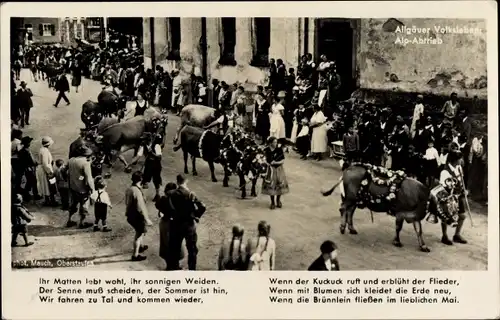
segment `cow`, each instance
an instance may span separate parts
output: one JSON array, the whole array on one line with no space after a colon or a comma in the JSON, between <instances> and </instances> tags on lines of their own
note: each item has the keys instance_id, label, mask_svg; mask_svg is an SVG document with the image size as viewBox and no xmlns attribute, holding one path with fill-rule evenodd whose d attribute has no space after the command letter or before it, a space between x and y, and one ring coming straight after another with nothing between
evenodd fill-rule
<instances>
[{"instance_id":1,"label":"cow","mask_svg":"<svg viewBox=\"0 0 500 320\"><path fill-rule=\"evenodd\" d=\"M82 121L85 125L87 129L95 125L99 124L103 117L109 117L116 116L119 120L123 118L125 113L124 111L126 107L127 98L123 96L120 97L111 92L102 90L98 97L98 102L88 100L82 105L81 118Z\"/></svg>"},{"instance_id":2,"label":"cow","mask_svg":"<svg viewBox=\"0 0 500 320\"><path fill-rule=\"evenodd\" d=\"M184 107L181 111L180 116L181 120L181 124L177 131L173 141L176 146L177 144L180 133L183 127L187 125L200 128L204 128L216 120L216 110L213 108L201 105L191 104Z\"/></svg>"},{"instance_id":3,"label":"cow","mask_svg":"<svg viewBox=\"0 0 500 320\"><path fill-rule=\"evenodd\" d=\"M252 141L253 143L247 145L243 151L243 155L237 165L237 174L239 178L239 189L241 192L241 198L245 199L247 194L246 191L246 186L248 182L251 182L251 190L250 197L257 197L256 190L256 184L259 177L264 178L268 165L262 148L258 146Z\"/></svg>"},{"instance_id":4,"label":"cow","mask_svg":"<svg viewBox=\"0 0 500 320\"><path fill-rule=\"evenodd\" d=\"M103 116L107 116L116 115L121 120L124 116L126 107L127 97L118 95L112 91L102 90L98 96L97 100L100 107L102 111Z\"/></svg>"},{"instance_id":5,"label":"cow","mask_svg":"<svg viewBox=\"0 0 500 320\"><path fill-rule=\"evenodd\" d=\"M344 235L347 222L349 234L358 234L353 225L353 215L357 207L366 207L372 212L384 212L388 213L396 218L396 235L393 241L393 245L397 247L403 247L400 239L400 235L404 222L412 223L416 233L419 246L422 252L430 252L423 239L421 221L427 216L428 210L428 204L430 197L430 191L424 184L412 178L404 177L397 188L390 190L392 187L375 183L369 172L370 166L357 163L347 164L347 169L342 160L341 164L343 168L342 177L331 189L321 192L324 196L328 196L332 194L336 187L342 184L344 189L340 211L342 218L342 222L340 226L340 232ZM393 201L385 202L384 200L365 203L362 206L359 192L363 185L371 196L389 194ZM445 220L446 224L450 224L454 221L451 216L447 216ZM390 175L396 174L391 171Z\"/></svg>"},{"instance_id":6,"label":"cow","mask_svg":"<svg viewBox=\"0 0 500 320\"><path fill-rule=\"evenodd\" d=\"M155 117L138 116L126 121L113 123L110 120L109 125L100 127L96 141L109 159L114 159L113 152L124 165L127 173L132 171L131 166L135 164L139 159L136 155L130 164L123 158L123 153L132 149L137 150L143 141L145 133L158 134L162 136L165 142L166 131L168 122L167 115L158 113ZM112 162L109 163L112 167Z\"/></svg>"},{"instance_id":7,"label":"cow","mask_svg":"<svg viewBox=\"0 0 500 320\"><path fill-rule=\"evenodd\" d=\"M42 72L45 73L46 77L48 81L48 87L51 88L55 88L55 85L57 80L57 76L64 72L63 71L64 67L58 64L52 63L48 63L43 66Z\"/></svg>"}]
</instances>

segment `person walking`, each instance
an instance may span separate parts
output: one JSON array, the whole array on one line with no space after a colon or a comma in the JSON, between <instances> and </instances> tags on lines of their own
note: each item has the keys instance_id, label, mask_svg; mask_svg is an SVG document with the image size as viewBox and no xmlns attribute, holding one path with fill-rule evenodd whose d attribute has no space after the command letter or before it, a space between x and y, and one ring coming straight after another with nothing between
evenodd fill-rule
<instances>
[{"instance_id":1,"label":"person walking","mask_svg":"<svg viewBox=\"0 0 500 320\"><path fill-rule=\"evenodd\" d=\"M26 125L30 125L30 111L33 106L32 98L33 94L31 89L27 88L27 83L21 80L20 87L17 92L16 96L16 100L20 113L21 127L24 127Z\"/></svg>"},{"instance_id":2,"label":"person walking","mask_svg":"<svg viewBox=\"0 0 500 320\"><path fill-rule=\"evenodd\" d=\"M81 84L82 78L82 70L81 65L79 59L74 59L74 60L71 67L72 75L72 86L75 87L75 92L78 93L78 89Z\"/></svg>"},{"instance_id":3,"label":"person walking","mask_svg":"<svg viewBox=\"0 0 500 320\"><path fill-rule=\"evenodd\" d=\"M152 138L153 142L145 146L146 152L146 159L144 165L142 187L144 189L148 189L148 184L152 180L155 187L155 196L153 201L157 201L160 197L160 188L162 184L161 172L162 170L161 159L162 161L162 150L161 146L163 142L162 136L158 134L154 134L156 135Z\"/></svg>"},{"instance_id":4,"label":"person walking","mask_svg":"<svg viewBox=\"0 0 500 320\"><path fill-rule=\"evenodd\" d=\"M27 228L27 224L35 218L23 204L23 199L20 194L16 194L13 198L12 202L11 211L12 234L11 247L17 247L17 239L19 235L22 235L26 247L35 244L29 241Z\"/></svg>"},{"instance_id":5,"label":"person walking","mask_svg":"<svg viewBox=\"0 0 500 320\"><path fill-rule=\"evenodd\" d=\"M45 200L44 205L49 206L56 206L57 204L55 199L56 189L54 173L53 168L53 158L49 148L54 144L53 139L47 136L42 138L42 145L39 152L36 171L37 187L40 194Z\"/></svg>"},{"instance_id":6,"label":"person walking","mask_svg":"<svg viewBox=\"0 0 500 320\"><path fill-rule=\"evenodd\" d=\"M55 102L54 107L58 107L58 105L61 99L65 101L67 105L71 105L69 100L65 94L67 92L69 92L70 88L69 83L67 79L65 74L61 74L58 78L55 86L55 90L58 91L58 95Z\"/></svg>"},{"instance_id":7,"label":"person walking","mask_svg":"<svg viewBox=\"0 0 500 320\"><path fill-rule=\"evenodd\" d=\"M260 221L257 228L258 233L257 237L249 239L247 246L247 253L249 257L248 270L255 271L270 271L275 270L275 257L276 245L274 240L270 236L271 226L265 221Z\"/></svg>"},{"instance_id":8,"label":"person walking","mask_svg":"<svg viewBox=\"0 0 500 320\"><path fill-rule=\"evenodd\" d=\"M323 242L320 247L321 255L309 266L308 271L340 271L339 263L337 258L338 254L337 245L332 241L328 240Z\"/></svg>"},{"instance_id":9,"label":"person walking","mask_svg":"<svg viewBox=\"0 0 500 320\"><path fill-rule=\"evenodd\" d=\"M92 226L88 223L83 223L88 214L89 202L89 196L95 191L94 180L92 176L91 165L89 159L93 152L86 146L80 148L80 152L76 156L69 159L68 164L68 174L71 203L70 206L68 220L66 226L70 227L76 224L71 220L73 215L78 211L80 215L80 219L78 227L83 229Z\"/></svg>"},{"instance_id":10,"label":"person walking","mask_svg":"<svg viewBox=\"0 0 500 320\"><path fill-rule=\"evenodd\" d=\"M144 261L147 257L139 254L144 252L148 249L148 245L143 245L143 237L147 230L146 227L152 225L145 202L141 186L141 182L143 178L142 173L143 172L137 171L132 174L132 185L127 190L125 195L126 211L127 222L132 226L135 232L134 239L132 261Z\"/></svg>"},{"instance_id":11,"label":"person walking","mask_svg":"<svg viewBox=\"0 0 500 320\"><path fill-rule=\"evenodd\" d=\"M196 270L198 249L197 246L197 238L196 225L206 209L202 202L196 196L187 186L187 180L181 173L176 177L178 188L172 194L170 198L170 204L175 214L171 220L169 250L170 252L168 259L167 266L169 270L180 270L179 262L181 254L181 247L183 240L185 240L188 253L188 270Z\"/></svg>"},{"instance_id":12,"label":"person walking","mask_svg":"<svg viewBox=\"0 0 500 320\"><path fill-rule=\"evenodd\" d=\"M264 151L267 163L269 164L266 175L263 181L262 188L262 194L270 196L271 202L270 209L280 208L282 207L281 196L289 192L289 187L283 166L285 158L282 148L275 137L268 137L267 146Z\"/></svg>"},{"instance_id":13,"label":"person walking","mask_svg":"<svg viewBox=\"0 0 500 320\"><path fill-rule=\"evenodd\" d=\"M248 269L248 254L246 249L246 245L243 240L244 229L241 225L237 224L232 227L232 236L230 240L224 240L221 246L218 257L218 270L220 271L231 270L244 271Z\"/></svg>"}]
</instances>

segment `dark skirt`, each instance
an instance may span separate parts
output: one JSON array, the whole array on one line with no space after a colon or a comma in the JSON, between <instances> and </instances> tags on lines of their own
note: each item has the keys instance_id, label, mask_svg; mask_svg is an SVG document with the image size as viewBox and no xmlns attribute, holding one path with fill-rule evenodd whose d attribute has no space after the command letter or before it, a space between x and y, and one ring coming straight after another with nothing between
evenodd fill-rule
<instances>
[{"instance_id":1,"label":"dark skirt","mask_svg":"<svg viewBox=\"0 0 500 320\"><path fill-rule=\"evenodd\" d=\"M436 159L429 160L425 159L423 163L423 173L424 177L432 177L437 178L438 174L438 165Z\"/></svg>"},{"instance_id":2,"label":"dark skirt","mask_svg":"<svg viewBox=\"0 0 500 320\"><path fill-rule=\"evenodd\" d=\"M267 171L266 176L263 181L262 188L262 194L272 196L281 195L285 194L289 192L289 187L283 166L283 165L277 167L269 166Z\"/></svg>"},{"instance_id":3,"label":"dark skirt","mask_svg":"<svg viewBox=\"0 0 500 320\"><path fill-rule=\"evenodd\" d=\"M81 85L81 76L75 76L77 75L73 76L72 81L72 85L73 87L77 87Z\"/></svg>"}]
</instances>

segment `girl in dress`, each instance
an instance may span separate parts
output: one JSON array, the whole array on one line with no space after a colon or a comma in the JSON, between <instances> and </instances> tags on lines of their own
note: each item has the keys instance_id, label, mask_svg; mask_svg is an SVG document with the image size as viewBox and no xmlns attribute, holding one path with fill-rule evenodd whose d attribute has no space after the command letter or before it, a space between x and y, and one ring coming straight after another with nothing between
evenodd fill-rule
<instances>
[{"instance_id":1,"label":"girl in dress","mask_svg":"<svg viewBox=\"0 0 500 320\"><path fill-rule=\"evenodd\" d=\"M40 195L44 197L45 200L44 205L49 206L56 206L57 204L55 199L56 189L56 180L54 175L53 166L53 158L49 149L49 147L53 144L53 140L48 136L42 138L42 146L40 149L38 157L38 165L36 169L36 176L38 184L38 188Z\"/></svg>"},{"instance_id":2,"label":"girl in dress","mask_svg":"<svg viewBox=\"0 0 500 320\"><path fill-rule=\"evenodd\" d=\"M457 100L457 95L456 93L452 93L450 97L450 100L446 101L441 111L444 115L444 118L443 122L448 123L450 123L453 127L454 121L458 113L460 106Z\"/></svg>"},{"instance_id":3,"label":"girl in dress","mask_svg":"<svg viewBox=\"0 0 500 320\"><path fill-rule=\"evenodd\" d=\"M247 247L249 259L248 270L257 271L271 271L275 269L275 251L276 247L275 242L270 236L270 232L271 226L265 221L260 221L258 225L258 236L253 238L249 240Z\"/></svg>"},{"instance_id":4,"label":"girl in dress","mask_svg":"<svg viewBox=\"0 0 500 320\"><path fill-rule=\"evenodd\" d=\"M218 270L221 271L227 270L244 271L248 269L248 264L246 244L243 243L244 229L241 225L237 224L232 227L232 236L229 241L225 240L222 244L219 252L218 263Z\"/></svg>"},{"instance_id":5,"label":"girl in dress","mask_svg":"<svg viewBox=\"0 0 500 320\"><path fill-rule=\"evenodd\" d=\"M269 165L267 171L265 179L263 180L262 189L262 193L270 196L271 200L270 210L282 207L281 196L289 192L289 188L283 165L285 158L282 148L275 137L268 137L268 145L265 150L266 160Z\"/></svg>"}]
</instances>

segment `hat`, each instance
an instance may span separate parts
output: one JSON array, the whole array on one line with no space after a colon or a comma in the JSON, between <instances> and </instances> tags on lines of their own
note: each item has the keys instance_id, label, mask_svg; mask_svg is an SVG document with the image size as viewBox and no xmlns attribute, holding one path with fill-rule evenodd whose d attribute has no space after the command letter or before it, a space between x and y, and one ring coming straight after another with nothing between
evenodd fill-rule
<instances>
[{"instance_id":1,"label":"hat","mask_svg":"<svg viewBox=\"0 0 500 320\"><path fill-rule=\"evenodd\" d=\"M22 204L23 200L23 198L21 194L16 194L13 196L12 203L15 204Z\"/></svg>"},{"instance_id":2,"label":"hat","mask_svg":"<svg viewBox=\"0 0 500 320\"><path fill-rule=\"evenodd\" d=\"M279 91L279 93L277 95L278 98L285 98L286 96L286 92L284 91Z\"/></svg>"},{"instance_id":3,"label":"hat","mask_svg":"<svg viewBox=\"0 0 500 320\"><path fill-rule=\"evenodd\" d=\"M33 138L29 137L30 136L26 136L22 138L21 141L22 144L25 145L29 144L32 140L33 142Z\"/></svg>"},{"instance_id":4,"label":"hat","mask_svg":"<svg viewBox=\"0 0 500 320\"><path fill-rule=\"evenodd\" d=\"M299 91L299 87L297 86L295 86L291 89L294 91Z\"/></svg>"},{"instance_id":5,"label":"hat","mask_svg":"<svg viewBox=\"0 0 500 320\"><path fill-rule=\"evenodd\" d=\"M417 99L423 99L423 95L419 94L418 96L417 94Z\"/></svg>"},{"instance_id":6,"label":"hat","mask_svg":"<svg viewBox=\"0 0 500 320\"><path fill-rule=\"evenodd\" d=\"M325 254L330 253L338 249L337 248L336 244L332 241L328 240L324 242L323 242L320 247L321 253Z\"/></svg>"},{"instance_id":7,"label":"hat","mask_svg":"<svg viewBox=\"0 0 500 320\"><path fill-rule=\"evenodd\" d=\"M53 144L54 142L51 137L47 136L46 136L42 138L42 146L47 147Z\"/></svg>"},{"instance_id":8,"label":"hat","mask_svg":"<svg viewBox=\"0 0 500 320\"><path fill-rule=\"evenodd\" d=\"M20 84L21 88L22 87L27 85L25 81L21 81Z\"/></svg>"}]
</instances>

